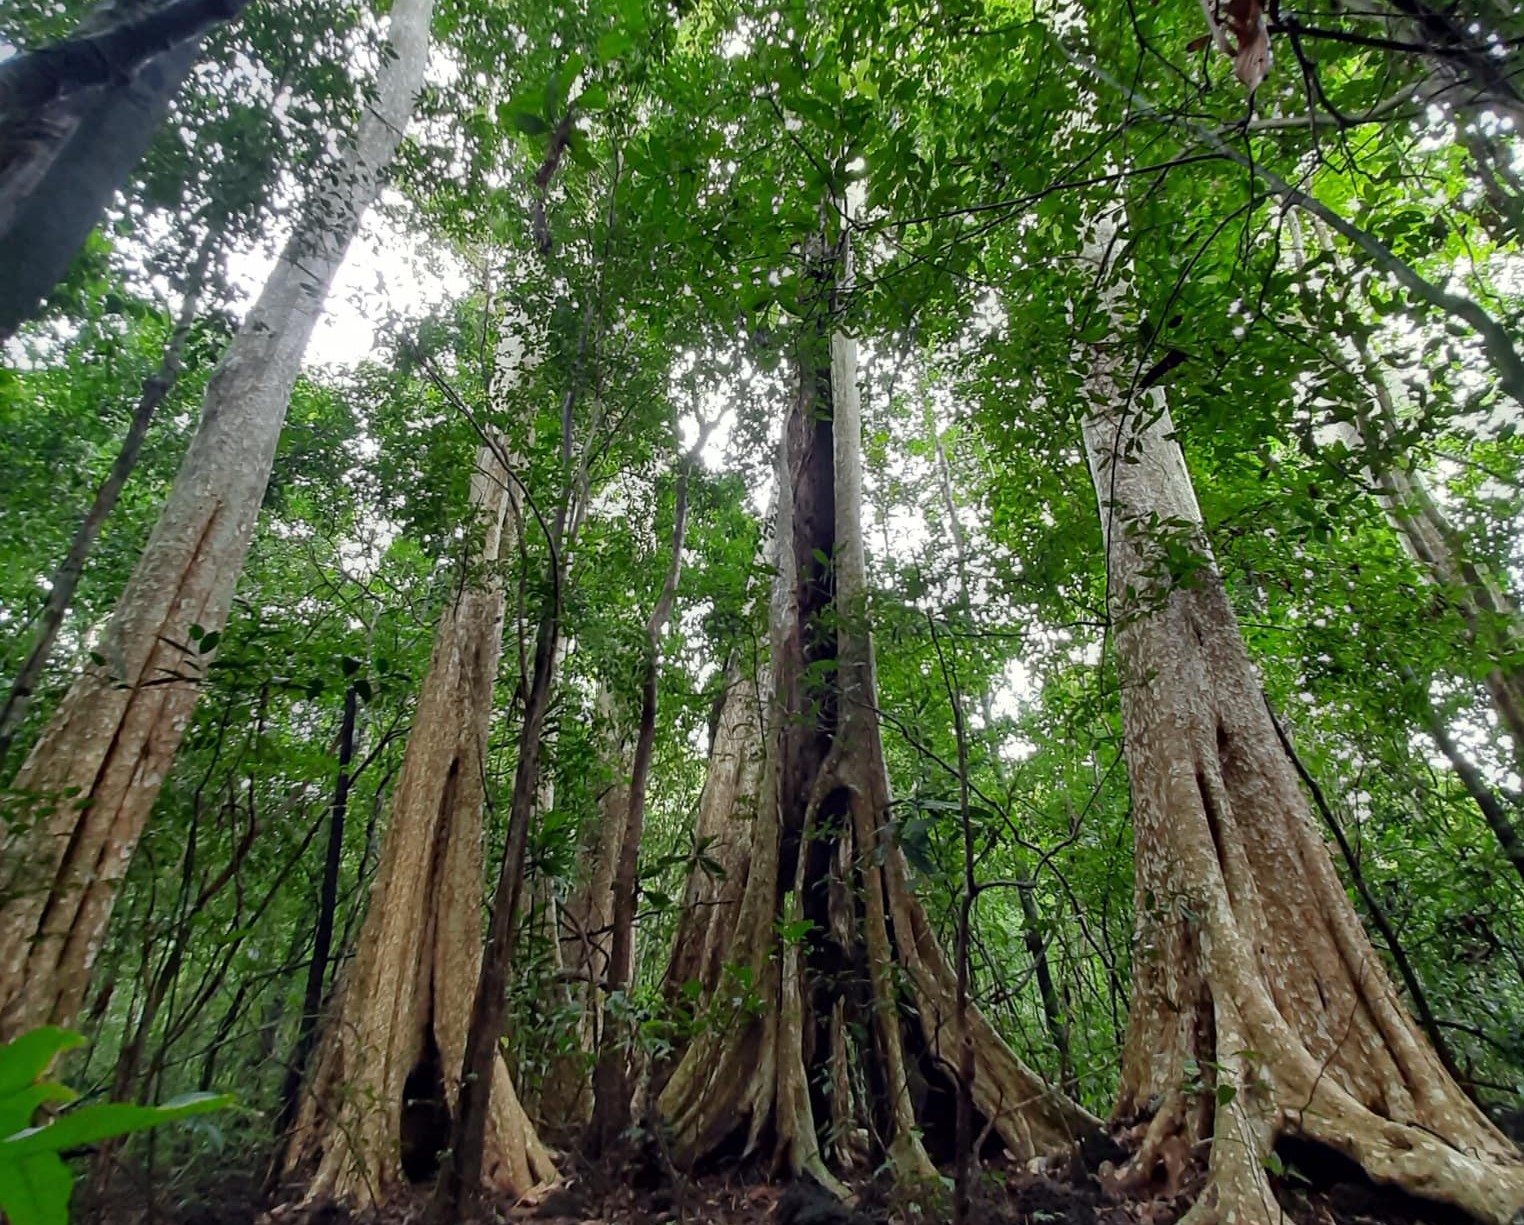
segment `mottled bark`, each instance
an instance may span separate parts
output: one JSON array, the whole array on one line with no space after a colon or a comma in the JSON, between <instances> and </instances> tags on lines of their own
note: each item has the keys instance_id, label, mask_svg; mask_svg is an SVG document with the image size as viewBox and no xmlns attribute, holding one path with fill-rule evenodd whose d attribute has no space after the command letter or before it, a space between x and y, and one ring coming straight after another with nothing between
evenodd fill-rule
<instances>
[{"instance_id":1,"label":"mottled bark","mask_svg":"<svg viewBox=\"0 0 1524 1225\"><path fill-rule=\"evenodd\" d=\"M0 342L10 337L19 325L36 314L42 302L63 276L164 122L174 98L200 56L201 38L195 34L165 45L126 71L115 72L97 88L70 91L7 113L0 125L0 269ZM74 34L75 43L110 37L109 33L155 17L159 7L144 0L108 0L89 15ZM18 73L25 54L5 63Z\"/></svg>"},{"instance_id":2,"label":"mottled bark","mask_svg":"<svg viewBox=\"0 0 1524 1225\"><path fill-rule=\"evenodd\" d=\"M459 1099L473 995L482 961L481 898L486 757L504 616L504 592L498 573L510 496L509 476L496 448L481 448L471 499L485 533L477 556L487 575L467 576L440 622L409 740L359 946L328 1024L291 1141L288 1173L309 1173L308 1199L336 1198L360 1207L382 1202L407 1178L418 1182L432 1177L449 1139L450 1114ZM481 1177L485 1187L519 1193L554 1173L550 1159L521 1108L500 1053L486 1068L492 1090Z\"/></svg>"},{"instance_id":3,"label":"mottled bark","mask_svg":"<svg viewBox=\"0 0 1524 1225\"><path fill-rule=\"evenodd\" d=\"M1360 1164L1371 1177L1462 1208L1483 1221L1506 1225L1524 1205L1524 1170L1515 1151L1452 1081L1404 1009L1343 888L1273 725L1202 527L1200 514L1160 389L1129 401L1128 349L1091 347L1084 438L1103 522L1134 822L1136 923L1132 1009L1124 1048L1117 1119L1146 1122L1131 1176L1145 1182L1162 1168L1176 1187L1204 1162L1208 1173L1190 1222L1277 1223L1284 1218L1266 1179L1266 1162L1278 1137L1297 1136L1331 1148ZM1167 564L1184 549L1197 559L1184 576ZM1090 250L1099 268L1106 243Z\"/></svg>"},{"instance_id":4,"label":"mottled bark","mask_svg":"<svg viewBox=\"0 0 1524 1225\"><path fill-rule=\"evenodd\" d=\"M593 1101L591 1063L601 1037L603 992L601 986L607 973L613 912L613 884L629 812L628 757L614 723L613 704L606 689L600 688L597 703L605 730L603 756L613 778L599 799L597 819L579 857L581 876L570 897L559 908L556 934L562 973L578 1012L576 1046L553 1059L540 1092L538 1115L543 1126L570 1131L585 1126L591 1115Z\"/></svg>"},{"instance_id":5,"label":"mottled bark","mask_svg":"<svg viewBox=\"0 0 1524 1225\"><path fill-rule=\"evenodd\" d=\"M720 868L718 873L696 864L686 883L671 955L664 975L664 993L674 1001L687 994L695 1006L707 1002L719 986L748 876L751 837L762 786L764 752L763 703L759 690L770 695L770 666L754 667L733 659L727 667L694 827L695 845ZM760 681L752 676L758 669L763 674Z\"/></svg>"},{"instance_id":6,"label":"mottled bark","mask_svg":"<svg viewBox=\"0 0 1524 1225\"><path fill-rule=\"evenodd\" d=\"M188 277L175 326L156 371L144 383L121 445L105 480L100 484L62 562L53 576L33 643L0 708L0 766L1 770L42 675L101 529L114 509L136 465L146 435L156 413L179 379L185 348L200 305L201 292L207 268L220 236L214 232L206 237Z\"/></svg>"},{"instance_id":7,"label":"mottled bark","mask_svg":"<svg viewBox=\"0 0 1524 1225\"><path fill-rule=\"evenodd\" d=\"M192 624L217 633L225 622L263 498L290 395L329 287L408 122L426 59L432 0L399 0L390 13L390 54L383 60L377 100L363 115L355 144L328 174L208 386L200 423L157 524L98 647L103 660L78 678L16 777L4 816L4 881L0 883L0 1041L39 1023L67 1024L77 1012L119 885L194 709L210 653L189 641Z\"/></svg>"},{"instance_id":8,"label":"mottled bark","mask_svg":"<svg viewBox=\"0 0 1524 1225\"><path fill-rule=\"evenodd\" d=\"M0 64L0 121L9 124L22 122L37 109L84 89L107 85L131 76L144 62L182 42L198 37L212 27L237 15L249 0L171 0L146 8L100 30L78 33L62 41L15 55Z\"/></svg>"},{"instance_id":9,"label":"mottled bark","mask_svg":"<svg viewBox=\"0 0 1524 1225\"><path fill-rule=\"evenodd\" d=\"M955 978L911 889L903 855L887 838L889 788L878 723L861 520L861 446L855 342L831 331L834 291L799 341L797 395L786 416L780 452L776 570L771 612L773 689L768 750L745 887L725 961L736 969L711 1006L715 1021L689 1047L658 1100L678 1162L690 1165L743 1128L748 1151L770 1136L775 1166L838 1186L829 1167L846 1171L868 1160L875 1135L898 1177L912 1182L936 1175L922 1141L908 1074L912 1061L946 1082L962 1036L954 1016ZM975 1009L970 1009L975 1105L1018 1159L1067 1144L1096 1122L1026 1069ZM839 275L824 250L816 251L820 284ZM816 1125L829 1117L829 1146L823 1149Z\"/></svg>"}]
</instances>

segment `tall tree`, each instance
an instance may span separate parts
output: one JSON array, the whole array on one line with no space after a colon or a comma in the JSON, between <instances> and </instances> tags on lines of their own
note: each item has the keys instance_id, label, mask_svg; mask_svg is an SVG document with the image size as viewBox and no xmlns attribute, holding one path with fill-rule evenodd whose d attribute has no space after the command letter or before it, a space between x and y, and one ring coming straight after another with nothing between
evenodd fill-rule
<instances>
[{"instance_id":1,"label":"tall tree","mask_svg":"<svg viewBox=\"0 0 1524 1225\"><path fill-rule=\"evenodd\" d=\"M460 1095L460 1077L482 951L480 917L486 760L504 618L504 589L500 567L515 534L506 530L513 498L501 443L480 448L472 481L471 506L480 544L438 626L364 926L297 1120L288 1158L290 1172L310 1171L309 1198L332 1197L363 1206L386 1200L403 1180L431 1179L449 1139L451 1113ZM482 1177L493 1190L521 1192L555 1172L520 1104L500 1053L489 1068L493 1088Z\"/></svg>"},{"instance_id":2,"label":"tall tree","mask_svg":"<svg viewBox=\"0 0 1524 1225\"><path fill-rule=\"evenodd\" d=\"M1409 1017L1363 929L1312 820L1294 768L1281 745L1211 551L1161 388L1133 395L1125 347L1099 343L1088 346L1084 442L1101 513L1133 808L1137 955L1116 1118L1145 1124L1132 1172L1146 1183L1162 1165L1174 1189L1195 1163L1206 1160L1209 1175L1191 1213L1191 1222L1279 1222L1284 1216L1266 1177L1275 1143L1284 1136L1302 1136L1353 1159L1372 1177L1460 1207L1480 1220L1506 1225L1524 1205L1524 1167L1516 1151L1457 1086ZM1101 310L1121 328L1124 287L1109 263L1118 237L1104 225L1086 250L1104 284Z\"/></svg>"},{"instance_id":3,"label":"tall tree","mask_svg":"<svg viewBox=\"0 0 1524 1225\"><path fill-rule=\"evenodd\" d=\"M43 1022L68 1023L79 1007L121 881L196 703L204 670L224 625L270 475L285 413L326 294L406 128L426 62L433 0L399 0L392 10L376 98L362 116L353 144L327 168L259 298L252 306L207 389L201 419L166 506L107 627L95 662L78 679L19 771L4 816L5 887L0 893L0 1040Z\"/></svg>"},{"instance_id":4,"label":"tall tree","mask_svg":"<svg viewBox=\"0 0 1524 1225\"><path fill-rule=\"evenodd\" d=\"M910 886L908 866L887 833L890 795L879 729L861 514L861 436L856 343L840 332L847 242L822 226L809 245L808 284L818 287L793 342L794 394L784 417L778 464L777 571L771 606L773 688L769 745L745 888L726 959L756 1003L702 1033L687 1050L659 1099L678 1161L692 1163L744 1128L748 1150L771 1134L776 1166L837 1185L828 1163L845 1172L863 1163L877 1134L898 1177L911 1181L935 1177L912 1099L909 1065L945 1084L962 1036L955 1023L955 977ZM971 1009L975 1105L1018 1159L1069 1144L1096 1122L1023 1066L977 1010ZM817 1112L828 1114L829 1147L823 1150L817 1131ZM900 991L907 992L918 1023L902 1009Z\"/></svg>"},{"instance_id":5,"label":"tall tree","mask_svg":"<svg viewBox=\"0 0 1524 1225\"><path fill-rule=\"evenodd\" d=\"M681 576L688 510L690 476L713 424L702 421L695 445L677 461L674 518L668 568L658 597L645 626L642 667L641 704L628 795L628 809L620 838L620 849L611 888L611 941L605 989L610 995L629 991L634 973L636 907L638 903L640 850L651 761L655 746L663 640ZM632 1095L627 1055L617 1035L606 1027L601 1032L594 1081L594 1111L589 1130L590 1146L595 1152L610 1147L629 1124Z\"/></svg>"}]
</instances>

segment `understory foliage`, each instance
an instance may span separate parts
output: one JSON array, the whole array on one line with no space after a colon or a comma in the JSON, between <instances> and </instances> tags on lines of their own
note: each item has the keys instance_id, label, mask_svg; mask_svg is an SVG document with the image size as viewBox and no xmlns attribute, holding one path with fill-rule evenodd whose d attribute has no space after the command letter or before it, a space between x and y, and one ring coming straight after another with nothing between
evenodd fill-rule
<instances>
[{"instance_id":1,"label":"understory foliage","mask_svg":"<svg viewBox=\"0 0 1524 1225\"><path fill-rule=\"evenodd\" d=\"M602 1153L646 1133L683 1172L750 1158L757 1177L807 1175L836 1191L879 1174L963 1215L974 1160L1042 1158L1110 1130L1118 1195L1187 1195L1199 1220L1261 1221L1309 1142L1388 1182L1501 1225L1524 1208L1524 1166L1503 1131L1524 1115L1524 616L1524 20L1512 6L1079 0L436 0L427 51L394 37L403 4L255 4L208 30L166 121L64 277L2 350L0 419L0 944L28 905L34 934L0 951L0 1041L49 1023L89 1038L54 1068L84 1098L147 1105L228 1092L235 1107L74 1153L77 1212L181 1212L233 1176L285 1203L321 1194L369 1205L417 1183L459 1196L525 1193L585 1146ZM204 453L233 383L261 283L284 274L302 314L302 235L348 252L284 412L236 595L195 595L216 538L169 578L147 673L115 672L180 475L258 482L243 459ZM120 777L147 817L80 883L46 865L88 836L107 770L54 794L40 772L84 686L178 703ZM23 53L169 4L11 3L0 36ZM74 988L22 981L52 939L76 949ZM384 171L359 156L382 116L412 112ZM1330 1071L1329 1115L1301 1119L1305 1055ZM500 1113L468 1119L486 1079L516 1095L510 1141ZM403 1022L356 1018L386 990Z\"/></svg>"}]
</instances>

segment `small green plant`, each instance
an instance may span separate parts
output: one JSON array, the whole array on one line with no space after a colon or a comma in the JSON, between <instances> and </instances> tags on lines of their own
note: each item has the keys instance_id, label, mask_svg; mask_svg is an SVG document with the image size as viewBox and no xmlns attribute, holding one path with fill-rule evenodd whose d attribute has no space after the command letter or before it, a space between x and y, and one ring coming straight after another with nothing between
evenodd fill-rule
<instances>
[{"instance_id":1,"label":"small green plant","mask_svg":"<svg viewBox=\"0 0 1524 1225\"><path fill-rule=\"evenodd\" d=\"M87 1145L222 1108L232 1103L231 1096L206 1093L189 1094L156 1107L109 1102L82 1106L61 1113L38 1126L31 1125L40 1108L49 1104L66 1104L78 1098L73 1090L46 1077L57 1055L84 1044L84 1036L57 1027L41 1027L0 1046L0 1213L13 1225L67 1225L74 1177L62 1154Z\"/></svg>"}]
</instances>

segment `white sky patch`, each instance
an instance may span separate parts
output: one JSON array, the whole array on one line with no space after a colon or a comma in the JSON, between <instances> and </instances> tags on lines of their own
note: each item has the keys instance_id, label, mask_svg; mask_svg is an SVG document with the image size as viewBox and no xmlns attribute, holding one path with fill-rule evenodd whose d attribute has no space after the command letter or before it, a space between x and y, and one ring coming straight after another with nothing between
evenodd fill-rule
<instances>
[{"instance_id":1,"label":"white sky patch","mask_svg":"<svg viewBox=\"0 0 1524 1225\"><path fill-rule=\"evenodd\" d=\"M384 195L383 208L369 210L327 297L324 312L306 354L306 365L354 367L374 355L381 324L400 319L417 320L469 291L469 280L462 262L418 231L398 222L403 198L390 188ZM256 298L275 263L275 254L260 248L236 253L229 257L229 276L242 296L238 306L244 308Z\"/></svg>"}]
</instances>

